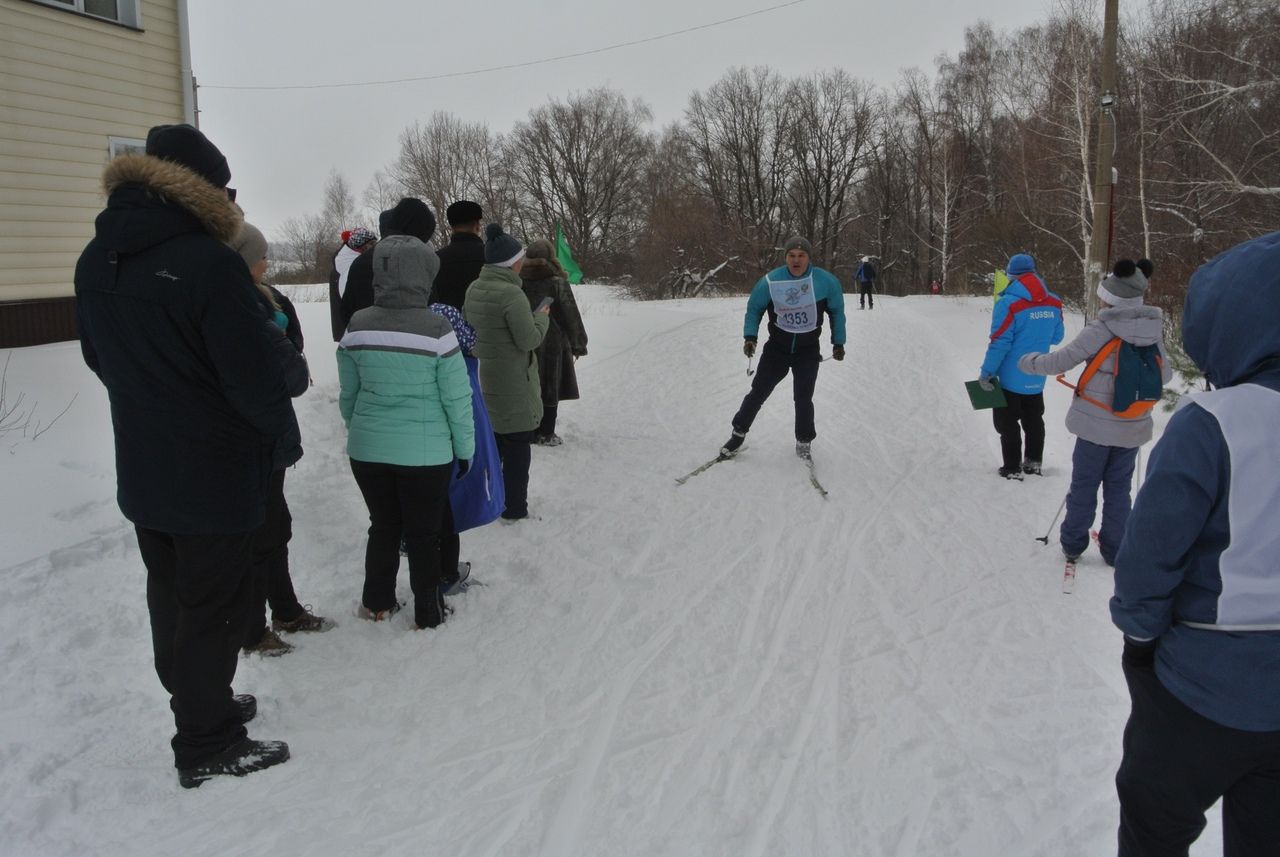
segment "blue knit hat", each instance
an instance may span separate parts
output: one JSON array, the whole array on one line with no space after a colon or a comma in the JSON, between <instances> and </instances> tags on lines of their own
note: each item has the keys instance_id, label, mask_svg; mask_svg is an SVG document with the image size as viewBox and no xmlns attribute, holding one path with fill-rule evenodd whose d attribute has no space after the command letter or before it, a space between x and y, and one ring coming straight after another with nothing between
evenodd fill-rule
<instances>
[{"instance_id":1,"label":"blue knit hat","mask_svg":"<svg viewBox=\"0 0 1280 857\"><path fill-rule=\"evenodd\" d=\"M502 267L511 267L525 256L525 251L521 245L515 238L504 232L502 226L497 223L490 223L485 228L484 259L485 263Z\"/></svg>"},{"instance_id":2,"label":"blue knit hat","mask_svg":"<svg viewBox=\"0 0 1280 857\"><path fill-rule=\"evenodd\" d=\"M1006 267L1006 273L1010 276L1015 276L1036 271L1035 262L1031 255L1022 253L1011 256Z\"/></svg>"}]
</instances>

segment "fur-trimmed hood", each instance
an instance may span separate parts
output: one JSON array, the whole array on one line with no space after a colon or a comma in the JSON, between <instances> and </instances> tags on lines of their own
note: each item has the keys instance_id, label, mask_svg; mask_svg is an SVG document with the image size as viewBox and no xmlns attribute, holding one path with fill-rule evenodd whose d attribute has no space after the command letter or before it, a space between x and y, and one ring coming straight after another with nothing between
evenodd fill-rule
<instances>
[{"instance_id":1,"label":"fur-trimmed hood","mask_svg":"<svg viewBox=\"0 0 1280 857\"><path fill-rule=\"evenodd\" d=\"M226 197L226 193L186 167L148 155L127 154L117 157L108 164L103 176L103 188L108 197L108 207L97 219L97 237L109 248L127 252L135 251L196 228L227 244L236 237L243 221L242 211ZM176 216L175 206L190 217Z\"/></svg>"},{"instance_id":2,"label":"fur-trimmed hood","mask_svg":"<svg viewBox=\"0 0 1280 857\"><path fill-rule=\"evenodd\" d=\"M520 277L525 280L540 280L555 277L565 277L564 271L555 260L525 256L520 272Z\"/></svg>"}]
</instances>

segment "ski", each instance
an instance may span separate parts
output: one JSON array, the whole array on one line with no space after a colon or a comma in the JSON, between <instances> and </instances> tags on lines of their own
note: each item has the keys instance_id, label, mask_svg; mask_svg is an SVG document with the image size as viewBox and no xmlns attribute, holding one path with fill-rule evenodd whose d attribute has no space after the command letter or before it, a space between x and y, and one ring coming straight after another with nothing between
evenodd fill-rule
<instances>
[{"instance_id":1,"label":"ski","mask_svg":"<svg viewBox=\"0 0 1280 857\"><path fill-rule=\"evenodd\" d=\"M828 497L828 492L822 485L817 477L815 465L811 456L802 456L801 459L805 463L809 473L810 482L813 488L825 499Z\"/></svg>"},{"instance_id":2,"label":"ski","mask_svg":"<svg viewBox=\"0 0 1280 857\"><path fill-rule=\"evenodd\" d=\"M677 484L682 485L694 477L706 471L716 464L733 458L737 454L727 454L721 453L715 458L701 465L686 475L675 480Z\"/></svg>"},{"instance_id":3,"label":"ski","mask_svg":"<svg viewBox=\"0 0 1280 857\"><path fill-rule=\"evenodd\" d=\"M1063 594L1071 594L1074 588L1076 577L1076 569L1077 561L1073 560L1066 560L1062 582L1062 590Z\"/></svg>"}]
</instances>

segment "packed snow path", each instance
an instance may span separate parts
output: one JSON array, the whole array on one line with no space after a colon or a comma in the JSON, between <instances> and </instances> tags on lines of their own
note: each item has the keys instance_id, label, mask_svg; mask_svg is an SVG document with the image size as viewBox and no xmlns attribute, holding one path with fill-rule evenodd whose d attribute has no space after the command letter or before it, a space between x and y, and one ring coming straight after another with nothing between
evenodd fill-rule
<instances>
[{"instance_id":1,"label":"packed snow path","mask_svg":"<svg viewBox=\"0 0 1280 857\"><path fill-rule=\"evenodd\" d=\"M464 856L801 855L1025 857L1114 853L1114 776L1128 700L1119 666L1120 636L1108 622L1109 570L1087 553L1073 595L1063 595L1056 529L1047 548L1038 543L1066 489L1072 440L1061 427L1069 392L1050 382L1045 477L1020 484L997 479L998 445L988 414L970 412L961 383L977 373L991 308L985 299L881 298L873 312L850 307L848 360L823 363L818 380L816 466L830 499L821 499L794 453L789 378L766 404L742 454L678 487L673 480L714 455L749 384L740 347L743 298L640 304L581 288L591 354L578 363L583 399L561 405L562 448L534 448L530 508L541 520L463 534L463 553L484 585L452 600L457 611L440 631L411 633L407 611L379 626L356 620L367 514L346 462L325 304L300 304L316 385L297 405L307 454L286 481L294 519L292 574L301 599L341 624L329 634L292 637L299 649L280 660L242 659L235 687L260 699L251 736L289 740L294 759L270 772L179 790L167 744L172 722L151 665L142 569L132 532L116 508L106 397L71 343L12 352L8 388L33 392L48 417L78 391L74 407L37 440L4 438L3 697L0 701L0 851L5 855L435 854ZM1197 857L1220 853L1216 810Z\"/></svg>"}]
</instances>

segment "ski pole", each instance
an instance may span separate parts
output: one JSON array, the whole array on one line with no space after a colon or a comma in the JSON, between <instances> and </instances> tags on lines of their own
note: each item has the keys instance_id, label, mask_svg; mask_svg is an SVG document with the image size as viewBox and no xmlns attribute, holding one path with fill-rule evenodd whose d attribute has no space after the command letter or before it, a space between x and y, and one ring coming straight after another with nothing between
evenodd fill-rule
<instances>
[{"instance_id":1,"label":"ski pole","mask_svg":"<svg viewBox=\"0 0 1280 857\"><path fill-rule=\"evenodd\" d=\"M755 371L752 364L754 359L754 355L748 355L748 365L746 374L749 377L753 376Z\"/></svg>"},{"instance_id":2,"label":"ski pole","mask_svg":"<svg viewBox=\"0 0 1280 857\"><path fill-rule=\"evenodd\" d=\"M1049 538L1053 528L1064 509L1068 497L1064 495L1063 500L1054 516L1044 537L1036 537L1036 540L1041 542L1047 546Z\"/></svg>"}]
</instances>

